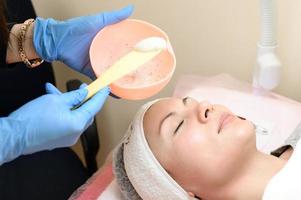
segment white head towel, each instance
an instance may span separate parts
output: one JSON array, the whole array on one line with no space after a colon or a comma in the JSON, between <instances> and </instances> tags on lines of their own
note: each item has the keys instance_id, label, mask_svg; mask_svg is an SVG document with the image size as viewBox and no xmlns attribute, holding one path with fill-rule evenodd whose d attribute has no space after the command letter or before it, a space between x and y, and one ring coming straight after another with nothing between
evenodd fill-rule
<instances>
[{"instance_id":1,"label":"white head towel","mask_svg":"<svg viewBox=\"0 0 301 200\"><path fill-rule=\"evenodd\" d=\"M168 174L160 164L153 154L147 142L144 134L143 123L143 118L145 113L149 108L149 107L159 100L155 100L147 103L143 105L136 115L128 129L123 142L118 149L123 148L123 155L124 168L128 178L130 182L136 191L143 200L190 200L195 199L188 194L181 186L177 184L173 178ZM122 152L118 150L114 152Z\"/></svg>"}]
</instances>

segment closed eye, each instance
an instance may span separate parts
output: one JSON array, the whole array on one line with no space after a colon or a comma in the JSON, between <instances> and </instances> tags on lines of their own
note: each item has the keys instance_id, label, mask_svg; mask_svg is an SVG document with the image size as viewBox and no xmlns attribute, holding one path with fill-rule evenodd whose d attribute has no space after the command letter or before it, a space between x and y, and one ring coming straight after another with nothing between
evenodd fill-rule
<instances>
[{"instance_id":1,"label":"closed eye","mask_svg":"<svg viewBox=\"0 0 301 200\"><path fill-rule=\"evenodd\" d=\"M183 124L184 122L184 120L182 120L177 127L174 132L175 135L177 132Z\"/></svg>"}]
</instances>

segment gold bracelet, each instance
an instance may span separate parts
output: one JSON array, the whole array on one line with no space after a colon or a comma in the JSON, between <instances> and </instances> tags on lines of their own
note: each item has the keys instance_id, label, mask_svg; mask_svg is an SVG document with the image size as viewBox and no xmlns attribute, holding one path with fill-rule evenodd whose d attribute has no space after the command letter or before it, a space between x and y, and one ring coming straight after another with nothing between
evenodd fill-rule
<instances>
[{"instance_id":1,"label":"gold bracelet","mask_svg":"<svg viewBox=\"0 0 301 200\"><path fill-rule=\"evenodd\" d=\"M30 68L34 68L40 65L45 60L43 60L39 58L33 59L34 60L29 60L25 52L25 50L23 46L23 44L25 41L25 36L28 28L34 21L34 19L27 19L22 25L20 29L20 31L18 35L18 45L19 49L18 49L21 60L25 63L26 66Z\"/></svg>"}]
</instances>

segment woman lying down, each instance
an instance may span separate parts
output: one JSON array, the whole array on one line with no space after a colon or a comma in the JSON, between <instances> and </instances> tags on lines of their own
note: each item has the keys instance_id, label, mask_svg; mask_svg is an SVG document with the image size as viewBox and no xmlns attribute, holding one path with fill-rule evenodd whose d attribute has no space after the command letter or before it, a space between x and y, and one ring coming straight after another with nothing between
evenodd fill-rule
<instances>
[{"instance_id":1,"label":"woman lying down","mask_svg":"<svg viewBox=\"0 0 301 200\"><path fill-rule=\"evenodd\" d=\"M147 103L139 110L130 126L123 142L115 151L114 166L114 172L122 192L127 199L134 200L138 199L149 200L189 200L194 199L217 200L257 200L261 199L276 200L288 200L301 199L301 185L297 183L301 180L301 146L297 142L301 133L300 127L286 140L286 146L280 148L271 155L262 153L256 149L255 130L253 123L241 117L236 116L223 106L219 105L212 105L206 102L198 102L191 98L178 99L174 98L167 98Z\"/></svg>"}]
</instances>

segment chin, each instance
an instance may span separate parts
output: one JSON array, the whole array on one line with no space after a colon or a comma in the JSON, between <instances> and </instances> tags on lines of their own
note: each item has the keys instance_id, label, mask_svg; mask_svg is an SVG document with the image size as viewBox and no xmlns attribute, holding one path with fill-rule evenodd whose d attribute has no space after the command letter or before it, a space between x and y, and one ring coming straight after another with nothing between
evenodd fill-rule
<instances>
[{"instance_id":1,"label":"chin","mask_svg":"<svg viewBox=\"0 0 301 200\"><path fill-rule=\"evenodd\" d=\"M242 120L240 121L239 122L239 123L237 127L237 136L244 140L253 140L257 139L254 137L256 136L255 131L255 127L253 123L251 121L247 120Z\"/></svg>"},{"instance_id":2,"label":"chin","mask_svg":"<svg viewBox=\"0 0 301 200\"><path fill-rule=\"evenodd\" d=\"M251 133L255 134L256 127L253 122L249 121L250 120L245 120L245 121L247 124L249 128L250 132L253 132Z\"/></svg>"}]
</instances>

